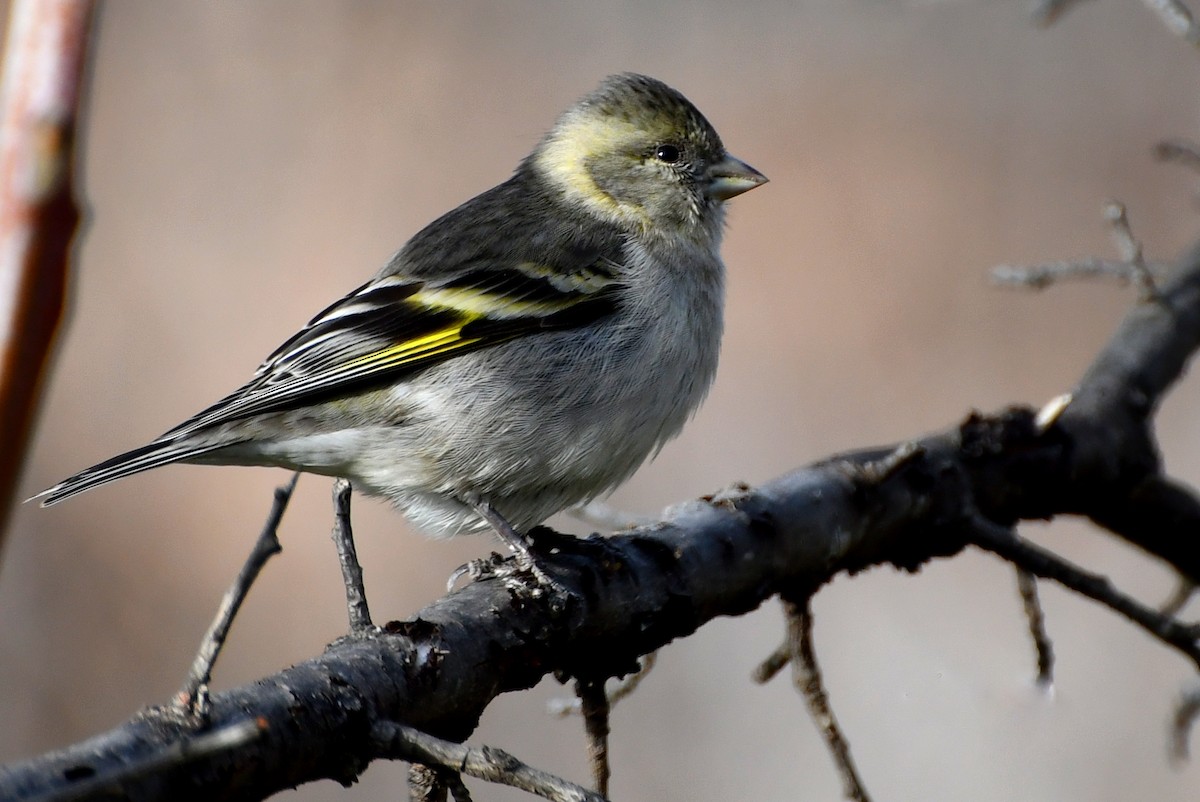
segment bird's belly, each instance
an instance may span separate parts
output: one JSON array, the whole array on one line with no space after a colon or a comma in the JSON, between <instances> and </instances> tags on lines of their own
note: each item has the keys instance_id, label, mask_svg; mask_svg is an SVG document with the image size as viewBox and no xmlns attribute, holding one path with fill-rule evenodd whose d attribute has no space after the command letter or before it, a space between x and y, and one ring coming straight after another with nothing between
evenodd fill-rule
<instances>
[{"instance_id":1,"label":"bird's belly","mask_svg":"<svg viewBox=\"0 0 1200 802\"><path fill-rule=\"evenodd\" d=\"M659 344L614 351L580 349L569 354L574 380L564 382L553 360L565 357L547 336L534 362L543 366L542 372L524 370L519 380L509 374L504 346L462 358L474 364L448 365L418 388L398 388L400 405L411 412L401 424L373 431L361 441L369 444L346 470L364 491L389 497L419 526L437 536L484 528L475 515L454 499L473 492L489 500L518 530L533 526L565 508L598 497L628 478L648 456L679 431L708 389L716 359L680 358L677 353L697 354L697 349L664 352ZM614 368L612 359L628 359L634 367Z\"/></svg>"}]
</instances>

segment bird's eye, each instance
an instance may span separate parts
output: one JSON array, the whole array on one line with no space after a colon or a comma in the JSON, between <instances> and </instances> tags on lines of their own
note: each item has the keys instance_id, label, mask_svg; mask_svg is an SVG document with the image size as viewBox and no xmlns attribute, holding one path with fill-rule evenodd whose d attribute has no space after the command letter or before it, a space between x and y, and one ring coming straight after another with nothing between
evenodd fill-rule
<instances>
[{"instance_id":1,"label":"bird's eye","mask_svg":"<svg viewBox=\"0 0 1200 802\"><path fill-rule=\"evenodd\" d=\"M670 144L662 144L655 147L654 155L656 159L666 164L674 164L680 159L681 153L678 147Z\"/></svg>"}]
</instances>

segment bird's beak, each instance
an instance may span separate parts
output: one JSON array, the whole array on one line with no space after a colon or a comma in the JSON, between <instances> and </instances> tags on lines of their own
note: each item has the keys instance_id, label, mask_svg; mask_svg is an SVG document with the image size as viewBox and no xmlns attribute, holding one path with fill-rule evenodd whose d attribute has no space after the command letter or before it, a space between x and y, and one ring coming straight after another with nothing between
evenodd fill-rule
<instances>
[{"instance_id":1,"label":"bird's beak","mask_svg":"<svg viewBox=\"0 0 1200 802\"><path fill-rule=\"evenodd\" d=\"M708 172L709 180L707 194L714 199L724 201L750 190L769 181L764 175L740 160L727 154L724 158L710 167Z\"/></svg>"}]
</instances>

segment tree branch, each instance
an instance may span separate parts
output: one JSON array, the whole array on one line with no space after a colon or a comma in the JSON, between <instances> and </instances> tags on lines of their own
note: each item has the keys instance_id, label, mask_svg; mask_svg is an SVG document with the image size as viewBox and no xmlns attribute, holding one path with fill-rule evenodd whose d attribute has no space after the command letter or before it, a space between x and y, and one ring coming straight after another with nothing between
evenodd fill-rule
<instances>
[{"instance_id":1,"label":"tree branch","mask_svg":"<svg viewBox=\"0 0 1200 802\"><path fill-rule=\"evenodd\" d=\"M191 724L170 707L150 709L110 732L74 746L0 770L0 798L21 800L70 791L82 781L118 788L130 799L255 799L319 777L351 782L374 757L378 724L396 722L456 742L472 733L485 707L499 693L531 687L552 671L561 678L613 676L634 670L637 658L693 631L715 617L743 614L777 593L800 599L838 574L886 563L913 570L933 557L953 555L971 540L1011 557L1009 528L1017 521L1066 513L1086 515L1167 562L1192 581L1200 578L1200 506L1192 492L1162 476L1149 418L1200 340L1200 246L1150 301L1137 303L1056 418L1039 423L1032 408L1012 408L991 416L974 414L956 428L902 446L845 454L793 472L758 488L739 487L675 508L663 522L609 538L564 541L553 563L556 577L576 591L569 603L514 593L497 581L481 581L438 600L407 622L392 622L377 636L343 639L317 658L212 699L211 723L218 730L250 718L262 722L264 735L233 750L193 759L187 771L123 772L196 735ZM1170 621L1158 633L1196 660L1189 629ZM1098 579L1066 566L1067 586L1091 596ZM1026 562L1025 569L1062 581L1063 575Z\"/></svg>"},{"instance_id":2,"label":"tree branch","mask_svg":"<svg viewBox=\"0 0 1200 802\"><path fill-rule=\"evenodd\" d=\"M1200 579L1200 504L1190 491L1162 476L1149 418L1200 340L1200 254L1197 247L1151 301L1137 303L1056 418L1040 425L1032 409L1013 408L992 416L972 415L958 427L903 446L846 454L798 470L756 489L740 487L675 508L664 522L610 538L569 541L554 558L555 574L577 593L570 603L515 594L498 581L482 581L436 601L408 622L392 622L379 636L344 639L310 661L212 699L211 725L219 730L250 718L262 722L263 735L232 750L202 755L184 773L167 763L159 772L142 771L148 758L198 736L172 707L149 709L117 729L78 745L0 770L0 798L19 800L70 792L81 782L119 790L130 799L254 799L320 777L349 782L374 758L379 723L392 721L458 742L472 733L484 708L499 693L531 687L547 674L593 679L630 672L639 656L689 634L712 618L746 613L777 593L799 599L836 575L886 563L913 570L932 557L953 555L971 540L1012 558L1010 526L1018 520L1069 513L1086 515L1166 561L1191 580ZM1100 579L1066 567L1024 562L1023 567L1093 596ZM1193 631L1170 620L1155 632L1196 660Z\"/></svg>"}]
</instances>

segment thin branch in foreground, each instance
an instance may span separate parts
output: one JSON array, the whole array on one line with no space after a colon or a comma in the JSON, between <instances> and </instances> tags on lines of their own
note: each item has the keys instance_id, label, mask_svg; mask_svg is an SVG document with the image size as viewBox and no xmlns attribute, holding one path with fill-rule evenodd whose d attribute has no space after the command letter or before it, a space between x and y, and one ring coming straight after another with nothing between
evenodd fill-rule
<instances>
[{"instance_id":1,"label":"thin branch in foreground","mask_svg":"<svg viewBox=\"0 0 1200 802\"><path fill-rule=\"evenodd\" d=\"M606 796L611 772L609 764L608 738L610 733L609 722L610 704L604 688L604 680L577 680L576 691L579 698L588 741L587 752L595 789L600 794Z\"/></svg>"},{"instance_id":2,"label":"thin branch in foreground","mask_svg":"<svg viewBox=\"0 0 1200 802\"><path fill-rule=\"evenodd\" d=\"M8 16L0 91L0 248L0 546L4 545L6 521L33 423L54 337L64 310L69 263L81 216L76 196L76 147L81 103L85 86L94 7L92 0L21 0L5 4Z\"/></svg>"},{"instance_id":3,"label":"thin branch in foreground","mask_svg":"<svg viewBox=\"0 0 1200 802\"><path fill-rule=\"evenodd\" d=\"M1200 668L1200 650L1195 629L1185 625L1146 606L1116 589L1106 577L1088 572L1037 546L1022 539L1012 531L976 515L969 523L968 540L978 547L996 554L1011 563L1039 577L1050 579L1106 606L1127 618L1160 641L1180 652Z\"/></svg>"},{"instance_id":4,"label":"thin branch in foreground","mask_svg":"<svg viewBox=\"0 0 1200 802\"><path fill-rule=\"evenodd\" d=\"M375 723L372 729L372 739L377 757L400 760L441 767L479 779L516 788L556 802L606 802L603 796L548 773L529 766L506 752L489 747L474 748L437 738L410 727L389 721Z\"/></svg>"},{"instance_id":5,"label":"thin branch in foreground","mask_svg":"<svg viewBox=\"0 0 1200 802\"><path fill-rule=\"evenodd\" d=\"M343 477L335 480L333 494L335 513L335 521L331 536L336 547L344 581L350 634L360 634L372 630L373 624L366 598L361 565L358 559L354 543L350 512L351 483Z\"/></svg>"},{"instance_id":6,"label":"thin branch in foreground","mask_svg":"<svg viewBox=\"0 0 1200 802\"><path fill-rule=\"evenodd\" d=\"M1045 627L1045 619L1038 595L1037 580L1034 574L1024 568L1016 568L1018 588L1037 657L1037 673L1036 682L1039 687L1047 691L1052 690L1053 684L1054 657L1053 646Z\"/></svg>"},{"instance_id":7,"label":"thin branch in foreground","mask_svg":"<svg viewBox=\"0 0 1200 802\"><path fill-rule=\"evenodd\" d=\"M205 635L182 688L176 696L177 703L186 708L192 718L204 721L208 712L208 687L215 663L226 640L234 619L254 582L267 561L282 550L277 534L279 525L299 479L298 471L286 485L276 488L272 508L252 551L229 590L225 593L217 614Z\"/></svg>"},{"instance_id":8,"label":"thin branch in foreground","mask_svg":"<svg viewBox=\"0 0 1200 802\"><path fill-rule=\"evenodd\" d=\"M807 598L802 604L784 600L788 629L787 641L791 650L791 663L793 667L793 683L805 698L810 714L822 733L843 781L843 795L854 802L871 802L856 769L848 745L832 711L812 642L812 615Z\"/></svg>"}]
</instances>

